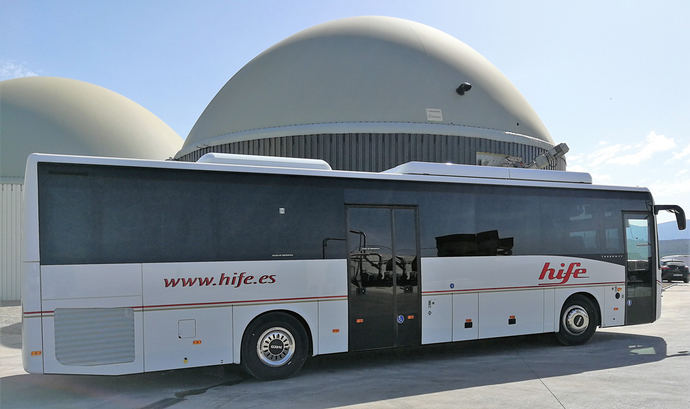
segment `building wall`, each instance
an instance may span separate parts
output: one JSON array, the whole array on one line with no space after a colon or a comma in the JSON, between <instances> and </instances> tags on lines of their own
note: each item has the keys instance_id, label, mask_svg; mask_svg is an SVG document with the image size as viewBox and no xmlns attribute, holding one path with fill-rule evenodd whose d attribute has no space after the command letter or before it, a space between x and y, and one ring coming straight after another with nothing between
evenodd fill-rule
<instances>
[{"instance_id":1,"label":"building wall","mask_svg":"<svg viewBox=\"0 0 690 409\"><path fill-rule=\"evenodd\" d=\"M0 188L0 301L16 301L20 299L21 277L21 241L23 214L23 185L14 183L1 183Z\"/></svg>"},{"instance_id":2,"label":"building wall","mask_svg":"<svg viewBox=\"0 0 690 409\"><path fill-rule=\"evenodd\" d=\"M409 161L446 162L475 165L477 152L497 153L520 157L527 163L546 150L538 147L514 142L495 141L488 139L451 135L350 133L348 134L325 134L273 137L228 143L202 148L178 158L183 161L195 161L205 154L212 152L322 159L329 163L333 169L379 172ZM559 170L565 170L565 162L558 165Z\"/></svg>"}]
</instances>

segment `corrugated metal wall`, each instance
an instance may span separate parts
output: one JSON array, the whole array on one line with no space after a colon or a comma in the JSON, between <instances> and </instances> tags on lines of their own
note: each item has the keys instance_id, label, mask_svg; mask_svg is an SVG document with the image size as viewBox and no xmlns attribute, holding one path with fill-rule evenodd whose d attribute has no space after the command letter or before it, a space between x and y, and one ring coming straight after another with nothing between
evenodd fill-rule
<instances>
[{"instance_id":1,"label":"corrugated metal wall","mask_svg":"<svg viewBox=\"0 0 690 409\"><path fill-rule=\"evenodd\" d=\"M21 244L23 204L23 198L22 194L23 188L22 184L8 184L0 184L0 301L14 301L20 299L21 277Z\"/></svg>"},{"instance_id":2,"label":"corrugated metal wall","mask_svg":"<svg viewBox=\"0 0 690 409\"><path fill-rule=\"evenodd\" d=\"M546 150L538 147L512 142L507 142L453 135L353 133L350 134L323 134L276 137L229 143L203 148L178 158L183 161L196 161L205 153L214 152L322 159L329 163L333 169L379 172L409 161L448 162L463 164L476 164L476 152L497 153L520 157L527 163Z\"/></svg>"}]
</instances>

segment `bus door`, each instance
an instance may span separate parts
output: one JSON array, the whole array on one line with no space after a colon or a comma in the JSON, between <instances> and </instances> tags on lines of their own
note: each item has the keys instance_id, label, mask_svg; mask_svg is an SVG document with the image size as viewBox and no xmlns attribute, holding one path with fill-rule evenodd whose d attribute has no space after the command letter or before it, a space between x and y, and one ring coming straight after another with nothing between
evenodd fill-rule
<instances>
[{"instance_id":1,"label":"bus door","mask_svg":"<svg viewBox=\"0 0 690 409\"><path fill-rule=\"evenodd\" d=\"M347 208L348 236L349 350L361 350L390 347L419 345L421 340L420 311L420 264L418 247L417 220L417 209L412 207L373 207L351 206Z\"/></svg>"},{"instance_id":2,"label":"bus door","mask_svg":"<svg viewBox=\"0 0 690 409\"><path fill-rule=\"evenodd\" d=\"M656 268L654 260L655 253L651 217L646 213L624 213L625 238L626 242L626 294L625 325L653 322L656 316L656 290L655 286L656 276Z\"/></svg>"}]
</instances>

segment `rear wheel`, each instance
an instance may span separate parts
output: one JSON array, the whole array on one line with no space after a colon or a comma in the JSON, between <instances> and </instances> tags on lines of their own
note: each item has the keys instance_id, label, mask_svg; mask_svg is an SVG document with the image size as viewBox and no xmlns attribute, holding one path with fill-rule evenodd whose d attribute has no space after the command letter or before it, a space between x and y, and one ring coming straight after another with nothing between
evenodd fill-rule
<instances>
[{"instance_id":1,"label":"rear wheel","mask_svg":"<svg viewBox=\"0 0 690 409\"><path fill-rule=\"evenodd\" d=\"M242 366L246 372L258 379L265 380L277 379L289 377L300 370L307 358L309 346L307 334L302 324L295 318L289 314L281 312L276 312L261 316L250 323L243 337L241 352L241 358Z\"/></svg>"},{"instance_id":2,"label":"rear wheel","mask_svg":"<svg viewBox=\"0 0 690 409\"><path fill-rule=\"evenodd\" d=\"M684 283L689 283L690 281L690 275L688 274L687 273L684 277Z\"/></svg>"},{"instance_id":3,"label":"rear wheel","mask_svg":"<svg viewBox=\"0 0 690 409\"><path fill-rule=\"evenodd\" d=\"M565 345L577 345L586 343L593 335L598 324L598 317L595 306L587 297L580 295L575 295L567 300L562 309L560 317L560 327L556 335L559 341Z\"/></svg>"}]
</instances>

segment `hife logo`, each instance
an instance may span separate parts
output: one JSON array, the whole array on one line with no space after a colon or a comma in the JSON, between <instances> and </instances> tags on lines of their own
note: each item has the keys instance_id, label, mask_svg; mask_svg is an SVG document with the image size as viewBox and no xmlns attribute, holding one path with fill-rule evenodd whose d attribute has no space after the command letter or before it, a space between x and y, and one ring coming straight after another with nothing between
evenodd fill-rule
<instances>
[{"instance_id":1,"label":"hife logo","mask_svg":"<svg viewBox=\"0 0 690 409\"><path fill-rule=\"evenodd\" d=\"M556 270L556 267L551 267L549 262L544 264L544 265L540 275L539 280L549 280L549 282L539 283L539 285L545 285L564 284L568 282L571 277L576 279L583 278L588 278L586 268L577 268L581 267L581 263L570 263L566 270L565 263L560 263L560 268ZM554 280L560 280L559 282L555 282Z\"/></svg>"}]
</instances>

